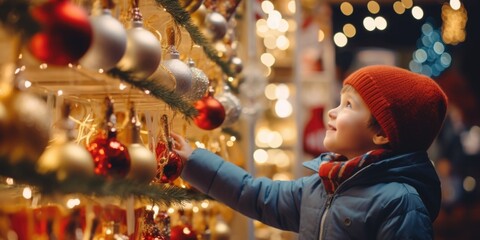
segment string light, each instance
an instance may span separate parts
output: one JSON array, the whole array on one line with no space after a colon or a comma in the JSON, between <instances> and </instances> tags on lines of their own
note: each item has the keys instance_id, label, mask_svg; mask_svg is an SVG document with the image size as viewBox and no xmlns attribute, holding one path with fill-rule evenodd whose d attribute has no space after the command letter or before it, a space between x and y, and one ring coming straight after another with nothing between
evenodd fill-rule
<instances>
[{"instance_id":1,"label":"string light","mask_svg":"<svg viewBox=\"0 0 480 240\"><path fill-rule=\"evenodd\" d=\"M409 67L411 71L423 74L431 77L435 77L440 75L443 71L451 65L451 56L446 50L445 44L442 41L440 34L440 30L434 28L432 24L427 22L428 23L423 24L421 28L422 33L418 42L417 50L414 51L412 55L412 59L409 64Z\"/></svg>"}]
</instances>

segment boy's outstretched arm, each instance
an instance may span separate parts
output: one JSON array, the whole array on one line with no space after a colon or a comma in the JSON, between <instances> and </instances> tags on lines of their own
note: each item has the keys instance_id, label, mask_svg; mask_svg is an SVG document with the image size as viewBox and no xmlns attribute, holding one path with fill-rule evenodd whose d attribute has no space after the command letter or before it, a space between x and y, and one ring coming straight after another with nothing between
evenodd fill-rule
<instances>
[{"instance_id":1,"label":"boy's outstretched arm","mask_svg":"<svg viewBox=\"0 0 480 240\"><path fill-rule=\"evenodd\" d=\"M174 139L174 149L186 163L181 176L194 187L200 191L229 206L247 216L258 220L275 227L286 230L298 232L299 228L299 221L300 203L302 196L303 180L280 182L265 178L255 178L243 169L229 162L224 160L217 155L204 149L197 149L194 151L187 141L179 135L175 133L171 134Z\"/></svg>"}]
</instances>

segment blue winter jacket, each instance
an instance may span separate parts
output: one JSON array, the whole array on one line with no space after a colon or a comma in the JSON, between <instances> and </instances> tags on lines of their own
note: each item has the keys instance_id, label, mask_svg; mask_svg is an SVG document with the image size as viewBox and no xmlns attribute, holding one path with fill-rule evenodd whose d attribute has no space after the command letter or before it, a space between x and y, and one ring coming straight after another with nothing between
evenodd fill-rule
<instances>
[{"instance_id":1,"label":"blue winter jacket","mask_svg":"<svg viewBox=\"0 0 480 240\"><path fill-rule=\"evenodd\" d=\"M218 156L203 149L196 149L187 162L181 177L189 182L192 186L245 215L277 228L299 233L298 239L433 239L432 223L438 214L440 203L440 183L434 168L425 152L418 152L401 155L379 161L366 167L342 183L333 194L327 194L319 176L315 174L292 181L275 181L265 178L255 178L238 166L223 160ZM305 162L304 166L317 172L324 154L310 161Z\"/></svg>"}]
</instances>

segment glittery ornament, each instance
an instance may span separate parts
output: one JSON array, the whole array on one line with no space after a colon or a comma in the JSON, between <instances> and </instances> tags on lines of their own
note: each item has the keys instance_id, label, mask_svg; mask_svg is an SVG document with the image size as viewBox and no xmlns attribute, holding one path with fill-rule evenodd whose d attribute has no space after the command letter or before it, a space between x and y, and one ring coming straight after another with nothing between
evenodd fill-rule
<instances>
[{"instance_id":1,"label":"glittery ornament","mask_svg":"<svg viewBox=\"0 0 480 240\"><path fill-rule=\"evenodd\" d=\"M169 48L168 49L167 60L163 62L163 65L170 74L174 76L175 80L175 92L180 95L187 93L191 89L192 85L192 73L188 65L179 59L180 54L176 49L174 44L175 42L174 30L173 27L169 27L167 30Z\"/></svg>"},{"instance_id":2,"label":"glittery ornament","mask_svg":"<svg viewBox=\"0 0 480 240\"><path fill-rule=\"evenodd\" d=\"M226 87L225 85L223 94L217 97L218 101L222 104L225 110L225 119L222 125L225 126L229 126L236 122L237 122L240 117L242 111L242 107L240 101L235 95L231 93L230 89L227 85Z\"/></svg>"},{"instance_id":3,"label":"glittery ornament","mask_svg":"<svg viewBox=\"0 0 480 240\"><path fill-rule=\"evenodd\" d=\"M180 176L184 166L184 163L181 157L176 152L172 150L173 146L172 138L170 136L169 132L168 119L166 115L162 115L162 123L164 127L164 131L166 142L159 141L156 147L156 155L159 168L161 169L158 173L157 179L163 183L171 183Z\"/></svg>"},{"instance_id":4,"label":"glittery ornament","mask_svg":"<svg viewBox=\"0 0 480 240\"><path fill-rule=\"evenodd\" d=\"M154 217L155 214L153 210L145 210L144 215L143 223L142 238L144 240L167 240L171 238L169 238L170 232L169 226L170 222L170 217L163 212L159 212L157 216L161 216L161 218L166 215L165 219L161 219L160 218L158 222Z\"/></svg>"},{"instance_id":5,"label":"glittery ornament","mask_svg":"<svg viewBox=\"0 0 480 240\"><path fill-rule=\"evenodd\" d=\"M227 22L223 15L219 13L215 12L210 12L212 13L207 14L205 18L205 25L208 30L208 34L214 41L222 39L226 34L228 28L227 27Z\"/></svg>"},{"instance_id":6,"label":"glittery ornament","mask_svg":"<svg viewBox=\"0 0 480 240\"><path fill-rule=\"evenodd\" d=\"M32 9L31 13L33 18L38 21L41 27L41 31L35 34L30 40L28 47L33 56L39 60L50 64L61 65L66 65L70 63L76 63L87 51L92 41L93 37L92 27L89 21L87 12L82 8L66 0L59 0L55 1L49 1Z\"/></svg>"},{"instance_id":7,"label":"glittery ornament","mask_svg":"<svg viewBox=\"0 0 480 240\"><path fill-rule=\"evenodd\" d=\"M121 23L111 15L111 11L108 9L104 9L100 15L89 18L93 28L93 42L86 54L80 60L81 65L87 68L95 70L102 69L107 71L114 67L118 63L125 53L127 44L127 36L126 31Z\"/></svg>"},{"instance_id":8,"label":"glittery ornament","mask_svg":"<svg viewBox=\"0 0 480 240\"><path fill-rule=\"evenodd\" d=\"M186 98L191 101L196 101L200 99L205 95L209 85L209 80L206 74L200 69L195 67L195 65L194 61L190 58L188 61L188 66L189 66L192 73L192 86L191 88L186 95Z\"/></svg>"},{"instance_id":9,"label":"glittery ornament","mask_svg":"<svg viewBox=\"0 0 480 240\"><path fill-rule=\"evenodd\" d=\"M128 146L128 150L131 161L131 164L129 172L126 178L146 183L150 182L155 176L157 171L157 164L156 159L153 153L144 146L140 141L140 131L141 123L137 119L133 106L130 111L130 115L131 119L130 124L132 135L132 143Z\"/></svg>"},{"instance_id":10,"label":"glittery ornament","mask_svg":"<svg viewBox=\"0 0 480 240\"><path fill-rule=\"evenodd\" d=\"M149 77L157 68L161 61L161 48L160 41L149 31L143 27L143 19L138 8L134 8L133 12L134 18L133 17L132 27L127 30L127 46L125 54L117 65L122 71L133 71L133 77L140 80Z\"/></svg>"},{"instance_id":11,"label":"glittery ornament","mask_svg":"<svg viewBox=\"0 0 480 240\"><path fill-rule=\"evenodd\" d=\"M95 174L107 177L116 178L121 178L126 176L129 171L131 162L127 147L116 139L116 134L115 123L113 111L113 103L107 97L107 109L106 114L107 124L106 134L102 134L89 144L87 149L92 156L95 166Z\"/></svg>"},{"instance_id":12,"label":"glittery ornament","mask_svg":"<svg viewBox=\"0 0 480 240\"><path fill-rule=\"evenodd\" d=\"M222 104L218 100L213 97L213 91L209 91L208 95L205 96L201 99L195 102L194 105L198 112L198 115L194 119L194 123L200 128L206 130L211 130L216 128L222 125L222 124L225 119L225 110Z\"/></svg>"}]
</instances>

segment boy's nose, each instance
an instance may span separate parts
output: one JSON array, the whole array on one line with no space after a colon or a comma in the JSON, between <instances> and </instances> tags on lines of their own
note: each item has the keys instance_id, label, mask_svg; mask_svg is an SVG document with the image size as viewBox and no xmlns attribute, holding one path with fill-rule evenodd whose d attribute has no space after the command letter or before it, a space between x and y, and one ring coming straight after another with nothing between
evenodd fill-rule
<instances>
[{"instance_id":1,"label":"boy's nose","mask_svg":"<svg viewBox=\"0 0 480 240\"><path fill-rule=\"evenodd\" d=\"M336 114L336 109L338 108L333 108L329 110L328 109L328 114L329 118L333 118L332 119L336 118L337 112Z\"/></svg>"}]
</instances>

